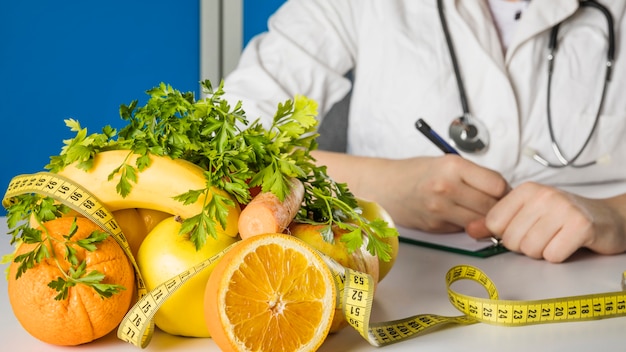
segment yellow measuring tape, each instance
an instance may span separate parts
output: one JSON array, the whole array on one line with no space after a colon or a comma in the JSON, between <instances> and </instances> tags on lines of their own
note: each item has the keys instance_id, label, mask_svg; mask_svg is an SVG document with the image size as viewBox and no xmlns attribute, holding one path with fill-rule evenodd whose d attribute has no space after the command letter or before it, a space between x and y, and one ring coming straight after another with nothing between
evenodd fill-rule
<instances>
[{"instance_id":1,"label":"yellow measuring tape","mask_svg":"<svg viewBox=\"0 0 626 352\"><path fill-rule=\"evenodd\" d=\"M480 322L506 326L518 326L534 324L589 320L626 316L626 270L622 278L622 291L539 300L525 301L500 300L495 284L481 271L473 266L461 265L450 268L445 278L450 302L464 315L453 317L425 314L387 322L370 323L375 283L370 275L343 267L331 258L322 255L332 272L337 289L337 307L341 308L349 324L354 328L373 346L382 346L417 336L440 326L452 324L472 324ZM3 206L11 206L14 197L27 193L36 193L51 197L63 203L93 221L115 238L127 255L135 269L139 299L122 320L118 329L118 338L142 348L148 346L154 330L153 318L161 305L180 287L189 279L216 261L236 243L209 259L170 279L148 292L143 281L138 267L123 233L110 212L89 191L67 179L55 174L43 172L37 174L17 176L13 178L3 199ZM466 279L475 281L486 289L489 298L472 297L458 293L450 288L452 283Z\"/></svg>"}]
</instances>

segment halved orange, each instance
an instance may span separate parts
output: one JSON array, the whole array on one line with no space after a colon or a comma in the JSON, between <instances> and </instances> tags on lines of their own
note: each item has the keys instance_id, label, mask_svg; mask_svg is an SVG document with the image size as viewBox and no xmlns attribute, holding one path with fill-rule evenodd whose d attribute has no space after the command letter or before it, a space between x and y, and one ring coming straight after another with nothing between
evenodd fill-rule
<instances>
[{"instance_id":1,"label":"halved orange","mask_svg":"<svg viewBox=\"0 0 626 352\"><path fill-rule=\"evenodd\" d=\"M292 236L283 234L263 234L240 241L225 254L216 265L207 283L204 308L207 327L216 344L224 351L316 351L324 341L329 331L335 310L336 290L332 273L319 254L302 241Z\"/></svg>"}]
</instances>

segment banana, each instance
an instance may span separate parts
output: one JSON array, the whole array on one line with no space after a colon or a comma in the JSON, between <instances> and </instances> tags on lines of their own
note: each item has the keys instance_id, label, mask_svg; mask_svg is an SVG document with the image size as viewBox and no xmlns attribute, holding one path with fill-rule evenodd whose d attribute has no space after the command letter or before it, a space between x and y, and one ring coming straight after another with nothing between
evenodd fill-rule
<instances>
[{"instance_id":1,"label":"banana","mask_svg":"<svg viewBox=\"0 0 626 352\"><path fill-rule=\"evenodd\" d=\"M115 190L121 176L118 172L109 181L109 175L117 168L124 164L135 167L138 155L128 150L112 150L98 153L94 156L92 169L86 171L78 168L76 162L67 166L57 174L77 183L93 194L110 211L132 208L143 208L156 210L179 216L184 219L192 217L202 212L204 201L204 196L200 197L195 203L186 205L173 198L191 190L204 189L206 182L202 168L192 163L182 159L173 159L162 156L150 155L151 165L137 173L137 182L133 184L130 193L124 198ZM238 220L240 209L232 197L222 190L214 188L209 196L213 194L219 194L232 200L234 205L229 210L226 229L217 224L217 230L235 238L238 234Z\"/></svg>"}]
</instances>

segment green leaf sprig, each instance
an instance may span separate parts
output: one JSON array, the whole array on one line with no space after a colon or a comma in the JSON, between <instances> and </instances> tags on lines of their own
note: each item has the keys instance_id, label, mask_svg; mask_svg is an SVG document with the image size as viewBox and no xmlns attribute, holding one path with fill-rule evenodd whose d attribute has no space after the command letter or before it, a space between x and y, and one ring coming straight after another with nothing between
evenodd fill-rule
<instances>
[{"instance_id":1,"label":"green leaf sprig","mask_svg":"<svg viewBox=\"0 0 626 352\"><path fill-rule=\"evenodd\" d=\"M19 255L11 255L12 262L19 263L16 273L17 280L28 270L47 259L53 259L61 275L49 283L49 287L54 289L59 293L55 296L55 300L63 300L68 297L70 288L78 284L82 284L92 288L103 298L107 298L125 289L123 286L114 284L103 284L105 275L95 270L86 273L86 261L78 258L76 249L79 247L91 252L97 250L97 245L103 241L109 236L106 232L94 231L88 237L78 240L72 239L78 229L75 219L68 234L62 236L63 242L51 236L43 226L44 231L32 228L27 221L32 214L40 225L45 221L51 220L69 211L66 205L57 203L51 198L33 194L18 195L19 200L8 208L8 223L14 225L11 232L12 236L11 243L23 243L35 245L33 250ZM66 272L63 268L53 245L54 241L62 243L63 250L62 258L70 264Z\"/></svg>"},{"instance_id":2,"label":"green leaf sprig","mask_svg":"<svg viewBox=\"0 0 626 352\"><path fill-rule=\"evenodd\" d=\"M335 225L348 232L341 235L341 241L345 243L348 250L353 251L362 246L364 236L368 239L367 248L370 253L377 256L384 261L391 260L392 246L381 239L398 236L397 230L381 219L369 220L364 217L356 199L345 183L338 183L332 180L326 173L326 166L314 167L313 173L309 175L306 183L304 204L295 218L300 222L317 224L322 223L327 225L326 232L322 235L327 242L331 242L335 239L331 228Z\"/></svg>"}]
</instances>

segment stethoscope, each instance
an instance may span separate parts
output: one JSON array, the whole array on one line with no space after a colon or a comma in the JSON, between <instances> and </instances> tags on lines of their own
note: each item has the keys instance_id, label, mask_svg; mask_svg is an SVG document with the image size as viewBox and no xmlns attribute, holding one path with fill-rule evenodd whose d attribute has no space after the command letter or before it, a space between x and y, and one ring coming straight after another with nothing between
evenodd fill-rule
<instances>
[{"instance_id":1,"label":"stethoscope","mask_svg":"<svg viewBox=\"0 0 626 352\"><path fill-rule=\"evenodd\" d=\"M537 152L529 149L528 153L534 160L547 167L558 168L569 167L581 168L596 164L600 159L580 164L574 164L588 145L596 129L605 98L607 87L611 77L611 73L614 60L615 42L612 16L608 9L594 0L584 0L579 2L581 7L591 7L600 11L606 18L608 30L608 47L605 78L600 101L593 125L587 137L579 150L570 160L564 156L554 134L551 110L551 94L552 76L557 48L557 37L560 23L555 25L550 32L548 48L549 52L547 57L548 63L547 104L547 122L553 151L560 163L551 163ZM489 137L487 129L483 123L471 115L456 55L443 10L442 0L437 0L438 12L449 51L458 87L461 104L463 111L463 115L453 120L449 127L449 137L457 148L465 152L474 153L485 152L489 145Z\"/></svg>"}]
</instances>

